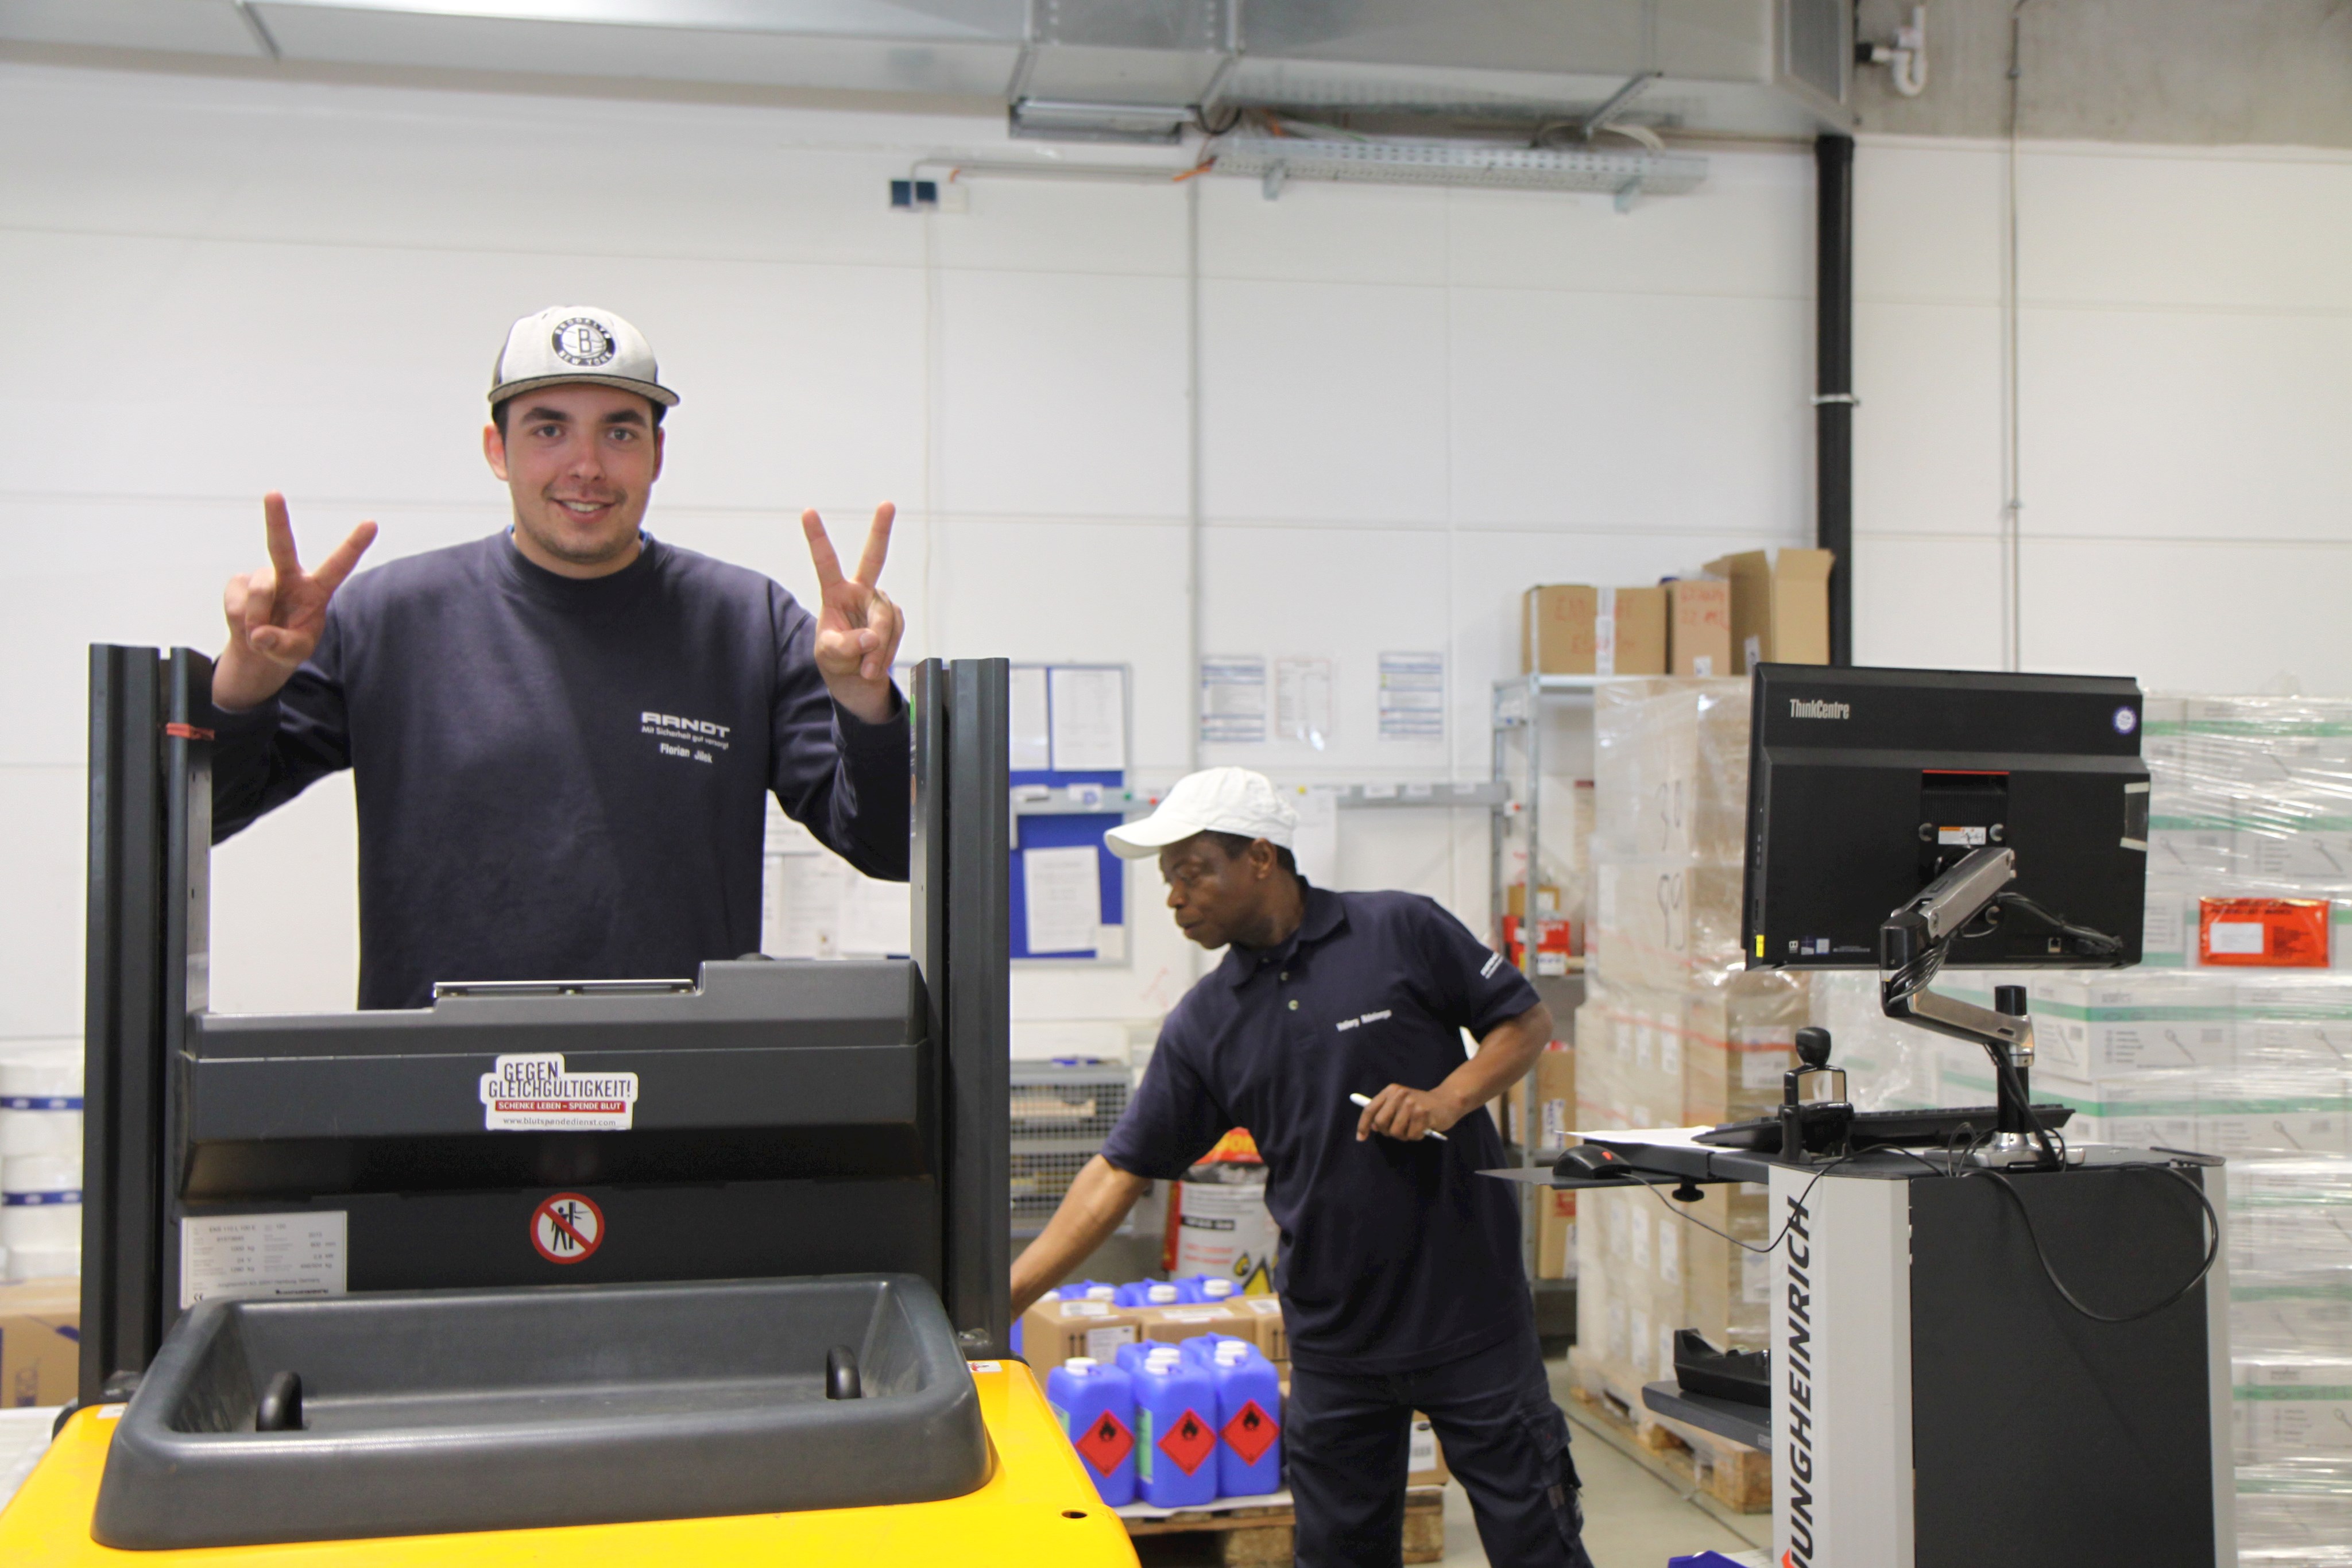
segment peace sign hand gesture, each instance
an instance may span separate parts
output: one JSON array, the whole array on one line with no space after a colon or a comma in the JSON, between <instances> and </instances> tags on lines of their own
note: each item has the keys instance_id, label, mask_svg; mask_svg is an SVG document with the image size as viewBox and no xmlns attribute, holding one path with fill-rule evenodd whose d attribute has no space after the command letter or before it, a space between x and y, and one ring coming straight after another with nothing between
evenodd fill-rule
<instances>
[{"instance_id":1,"label":"peace sign hand gesture","mask_svg":"<svg viewBox=\"0 0 2352 1568\"><path fill-rule=\"evenodd\" d=\"M249 710L274 696L315 649L323 630L328 603L378 533L375 522L362 521L315 570L306 571L299 561L284 497L273 491L263 497L269 567L229 579L223 600L230 640L214 666L213 704L225 711Z\"/></svg>"},{"instance_id":2,"label":"peace sign hand gesture","mask_svg":"<svg viewBox=\"0 0 2352 1568\"><path fill-rule=\"evenodd\" d=\"M867 723L881 723L891 716L891 669L905 624L901 611L876 586L886 558L896 507L887 501L877 508L855 575L845 579L821 517L814 509L804 511L802 520L817 575L821 599L814 650L817 667L837 705Z\"/></svg>"}]
</instances>

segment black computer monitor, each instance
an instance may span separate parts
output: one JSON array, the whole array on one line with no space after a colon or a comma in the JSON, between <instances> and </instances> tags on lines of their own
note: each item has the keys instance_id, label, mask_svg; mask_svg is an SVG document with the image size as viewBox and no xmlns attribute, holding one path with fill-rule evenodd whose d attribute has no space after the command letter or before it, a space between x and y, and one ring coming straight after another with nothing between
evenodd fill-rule
<instances>
[{"instance_id":1,"label":"black computer monitor","mask_svg":"<svg viewBox=\"0 0 2352 1568\"><path fill-rule=\"evenodd\" d=\"M2005 845L2015 852L2014 899L1973 922L1948 945L1946 965L1979 967L2116 967L2137 963L2141 953L2149 776L2139 754L2142 692L2130 678L1762 664L1755 671L1742 939L1748 967L1876 968L1882 924L1976 848ZM2068 933L2044 914L2115 940L2105 944Z\"/></svg>"}]
</instances>

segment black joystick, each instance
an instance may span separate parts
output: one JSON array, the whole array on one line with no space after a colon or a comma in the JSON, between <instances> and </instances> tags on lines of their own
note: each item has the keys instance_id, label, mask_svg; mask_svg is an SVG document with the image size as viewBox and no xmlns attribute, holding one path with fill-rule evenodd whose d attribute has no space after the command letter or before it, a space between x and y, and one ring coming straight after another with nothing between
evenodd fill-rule
<instances>
[{"instance_id":1,"label":"black joystick","mask_svg":"<svg viewBox=\"0 0 2352 1568\"><path fill-rule=\"evenodd\" d=\"M1827 1067L1832 1052L1832 1045L1831 1033L1827 1029L1817 1026L1805 1026L1795 1030L1794 1043L1800 1061L1805 1068L1817 1070Z\"/></svg>"}]
</instances>

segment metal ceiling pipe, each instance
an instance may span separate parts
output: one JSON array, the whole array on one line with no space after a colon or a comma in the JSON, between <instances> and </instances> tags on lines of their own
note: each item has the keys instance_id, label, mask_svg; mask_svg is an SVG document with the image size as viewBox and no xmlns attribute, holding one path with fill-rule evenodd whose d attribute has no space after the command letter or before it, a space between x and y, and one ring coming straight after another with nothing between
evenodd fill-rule
<instances>
[{"instance_id":1,"label":"metal ceiling pipe","mask_svg":"<svg viewBox=\"0 0 2352 1568\"><path fill-rule=\"evenodd\" d=\"M1853 298L1852 137L1829 133L1816 138L1817 189L1817 237L1816 430L1817 547L1835 554L1829 581L1830 663L1840 667L1853 664L1853 419L1857 402L1852 388Z\"/></svg>"}]
</instances>

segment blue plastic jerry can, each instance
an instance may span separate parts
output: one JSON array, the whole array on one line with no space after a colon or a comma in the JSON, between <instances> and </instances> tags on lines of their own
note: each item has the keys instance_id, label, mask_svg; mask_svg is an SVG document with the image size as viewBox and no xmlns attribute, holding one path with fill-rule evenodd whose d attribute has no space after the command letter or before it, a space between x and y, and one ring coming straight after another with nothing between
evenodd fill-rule
<instances>
[{"instance_id":1,"label":"blue plastic jerry can","mask_svg":"<svg viewBox=\"0 0 2352 1568\"><path fill-rule=\"evenodd\" d=\"M1117 1507L1135 1501L1138 1474L1136 1429L1137 1415L1132 1380L1125 1371L1081 1356L1048 1372L1047 1402L1106 1505Z\"/></svg>"},{"instance_id":2,"label":"blue plastic jerry can","mask_svg":"<svg viewBox=\"0 0 2352 1568\"><path fill-rule=\"evenodd\" d=\"M1178 1286L1180 1302L1186 1304L1214 1304L1232 1300L1240 1293L1238 1287L1230 1280L1210 1275L1193 1275L1172 1281Z\"/></svg>"},{"instance_id":3,"label":"blue plastic jerry can","mask_svg":"<svg viewBox=\"0 0 2352 1568\"><path fill-rule=\"evenodd\" d=\"M1231 1344L1252 1350L1255 1348L1251 1342L1233 1336L1211 1333L1192 1336L1177 1342L1178 1348L1185 1359L1205 1367L1213 1367L1219 1345Z\"/></svg>"},{"instance_id":4,"label":"blue plastic jerry can","mask_svg":"<svg viewBox=\"0 0 2352 1568\"><path fill-rule=\"evenodd\" d=\"M1219 1474L1215 1385L1209 1372L1179 1357L1147 1357L1135 1379L1138 1491L1141 1500L1156 1507L1179 1508L1203 1504L1218 1497Z\"/></svg>"},{"instance_id":5,"label":"blue plastic jerry can","mask_svg":"<svg viewBox=\"0 0 2352 1568\"><path fill-rule=\"evenodd\" d=\"M1225 1339L1210 1354L1208 1368L1217 1393L1219 1494L1225 1496L1256 1495L1278 1490L1282 1484L1282 1404L1277 1370L1255 1346L1237 1339Z\"/></svg>"},{"instance_id":6,"label":"blue plastic jerry can","mask_svg":"<svg viewBox=\"0 0 2352 1568\"><path fill-rule=\"evenodd\" d=\"M1179 1303L1181 1293L1179 1286L1170 1281L1141 1281L1121 1285L1118 1289L1115 1302L1120 1308L1174 1305Z\"/></svg>"}]
</instances>

